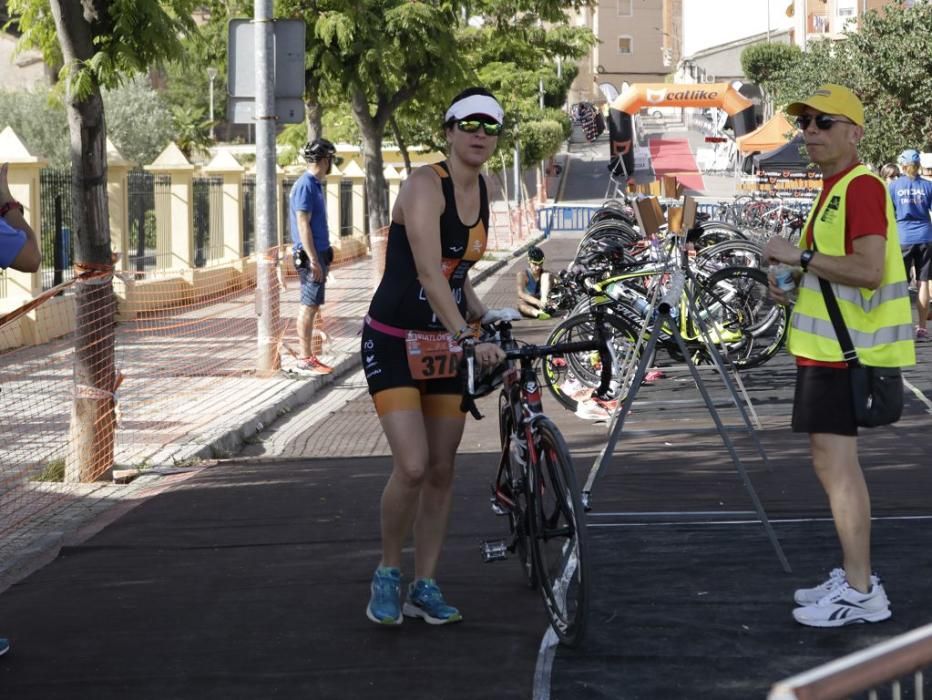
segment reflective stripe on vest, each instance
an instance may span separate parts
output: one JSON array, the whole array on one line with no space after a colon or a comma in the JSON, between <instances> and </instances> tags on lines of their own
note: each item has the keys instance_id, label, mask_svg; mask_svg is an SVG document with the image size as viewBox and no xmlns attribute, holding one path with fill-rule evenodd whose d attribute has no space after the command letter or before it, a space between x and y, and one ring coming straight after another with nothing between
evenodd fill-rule
<instances>
[{"instance_id":1,"label":"reflective stripe on vest","mask_svg":"<svg viewBox=\"0 0 932 700\"><path fill-rule=\"evenodd\" d=\"M906 340L912 340L913 329L911 325L898 324L894 326L884 327L872 332L866 332L848 328L852 342L860 355L862 349L890 344ZM794 319L793 328L803 332L824 336L834 336L834 327L830 319L826 320L818 319L798 314Z\"/></svg>"},{"instance_id":2,"label":"reflective stripe on vest","mask_svg":"<svg viewBox=\"0 0 932 700\"><path fill-rule=\"evenodd\" d=\"M905 271L901 255L894 211L890 199L886 196L887 232L884 267L881 285L875 290L864 289L838 283L831 284L844 320L861 363L877 366L907 366L915 363L911 309ZM817 275L806 272L801 282L798 298L791 317L787 349L795 355L821 361L839 361L844 358L826 307ZM857 165L835 185L825 198L823 206L810 212L804 231L812 224L819 253L836 256L845 255L845 224L847 187L854 178L864 175L875 177L864 165ZM805 235L799 244L805 247ZM817 212L818 220L811 222Z\"/></svg>"},{"instance_id":3,"label":"reflective stripe on vest","mask_svg":"<svg viewBox=\"0 0 932 700\"><path fill-rule=\"evenodd\" d=\"M857 305L862 309L865 314L869 314L882 304L889 301L909 296L908 283L904 280L886 284L877 289L869 296L864 295L859 288L849 286L836 283L830 283L837 300ZM821 288L817 275L804 275L801 286L812 290L821 296Z\"/></svg>"}]
</instances>

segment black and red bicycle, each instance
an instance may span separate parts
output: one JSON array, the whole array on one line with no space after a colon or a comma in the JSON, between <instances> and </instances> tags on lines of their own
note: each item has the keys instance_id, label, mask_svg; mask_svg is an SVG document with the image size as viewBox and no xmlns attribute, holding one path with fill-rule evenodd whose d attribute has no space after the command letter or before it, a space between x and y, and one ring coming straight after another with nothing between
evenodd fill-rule
<instances>
[{"instance_id":1,"label":"black and red bicycle","mask_svg":"<svg viewBox=\"0 0 932 700\"><path fill-rule=\"evenodd\" d=\"M579 645L585 633L589 606L590 581L584 508L569 450L557 426L544 415L536 364L540 358L574 352L597 351L601 359L601 382L593 396L607 399L613 368L613 350L600 307L595 307L590 339L549 345L522 344L512 337L511 321L500 321L485 328L486 335L481 342L497 342L506 353L506 362L491 374L484 376L476 374L474 356L468 346L465 353L466 381L463 404L479 417L471 398L487 395L500 385L498 418L502 451L496 477L492 487L491 505L495 513L508 518L510 538L482 542L482 556L487 563L517 555L530 587L540 589L551 625L561 643L570 646Z\"/></svg>"}]
</instances>

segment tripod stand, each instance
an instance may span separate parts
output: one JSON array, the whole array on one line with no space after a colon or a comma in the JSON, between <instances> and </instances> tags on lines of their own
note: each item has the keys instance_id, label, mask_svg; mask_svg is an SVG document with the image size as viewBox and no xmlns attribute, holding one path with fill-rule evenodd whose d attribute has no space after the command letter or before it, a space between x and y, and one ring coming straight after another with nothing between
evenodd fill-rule
<instances>
[{"instance_id":1,"label":"tripod stand","mask_svg":"<svg viewBox=\"0 0 932 700\"><path fill-rule=\"evenodd\" d=\"M669 327L698 389L715 424L717 430L730 455L742 482L782 566L787 573L792 571L743 464L740 459L688 350L671 313L679 304L685 290L690 313L696 319L701 333L707 344L717 370L722 377L734 403L739 409L759 452L766 463L766 456L728 374L705 319L699 313L693 293L695 279L686 265L674 274L672 283L663 297L656 305L656 318L647 344L636 369L631 387L619 410L614 414L610 427L608 440L592 466L582 493L584 506L588 509L591 505L591 493L595 482L604 464L613 454L627 415L634 401L656 347L659 334L665 325ZM685 286L685 280L689 274L691 285Z\"/></svg>"}]
</instances>

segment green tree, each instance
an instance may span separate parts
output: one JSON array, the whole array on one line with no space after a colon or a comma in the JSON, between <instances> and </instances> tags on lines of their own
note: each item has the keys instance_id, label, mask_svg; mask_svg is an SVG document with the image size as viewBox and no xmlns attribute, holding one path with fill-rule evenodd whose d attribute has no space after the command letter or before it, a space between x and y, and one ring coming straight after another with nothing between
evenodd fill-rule
<instances>
[{"instance_id":1,"label":"green tree","mask_svg":"<svg viewBox=\"0 0 932 700\"><path fill-rule=\"evenodd\" d=\"M899 1L884 7L884 12L872 11L865 14L860 31L850 33L842 41L811 41L807 51L764 77L762 84L784 104L805 97L820 84L830 82L846 85L856 92L865 104L866 121L865 136L860 145L861 156L868 162L879 164L890 160L901 150L908 147L924 149L932 146L932 3L917 3L910 7Z\"/></svg>"},{"instance_id":2,"label":"green tree","mask_svg":"<svg viewBox=\"0 0 932 700\"><path fill-rule=\"evenodd\" d=\"M187 159L191 160L197 150L205 150L211 144L210 131L211 123L204 108L194 106L172 105L171 109L173 129L175 142Z\"/></svg>"},{"instance_id":3,"label":"green tree","mask_svg":"<svg viewBox=\"0 0 932 700\"><path fill-rule=\"evenodd\" d=\"M573 57L579 33L565 30L567 9L589 4L587 0L503 0L416 2L405 0L373 0L364 4L347 0L279 0L275 7L279 17L301 17L307 22L308 52L306 75L306 106L308 110L308 138L319 132L320 120L313 115L322 106L348 102L358 128L368 191L375 192L384 190L382 143L388 131L400 146L422 143L425 134L438 130L440 115L451 97L468 84L482 82L478 66L486 61L500 62L505 55L514 66L524 69L531 63L545 76L544 63L560 55ZM369 220L371 231L388 224L387 205L382 197L370 197ZM484 17L484 24L478 28L466 24L470 16ZM536 92L539 74L524 81ZM559 30L544 31L541 22L553 23Z\"/></svg>"},{"instance_id":4,"label":"green tree","mask_svg":"<svg viewBox=\"0 0 932 700\"><path fill-rule=\"evenodd\" d=\"M766 89L774 98L779 99L779 89L785 79L786 73L799 63L802 59L802 51L798 46L779 43L763 43L747 47L741 54L741 62L743 74L752 82Z\"/></svg>"},{"instance_id":5,"label":"green tree","mask_svg":"<svg viewBox=\"0 0 932 700\"><path fill-rule=\"evenodd\" d=\"M9 11L17 17L24 47L40 48L49 64L61 61L65 87L65 105L69 128L72 171L72 210L76 264L93 267L112 264L107 189L106 134L102 88L120 85L125 79L180 51L180 37L195 30L192 18L193 0L8 0ZM115 421L112 394L115 388L112 281L108 278L75 286L76 325L74 378L76 385L92 389L75 396L71 424L73 449L66 467L66 479L88 481L112 465Z\"/></svg>"},{"instance_id":6,"label":"green tree","mask_svg":"<svg viewBox=\"0 0 932 700\"><path fill-rule=\"evenodd\" d=\"M103 91L103 98L107 121L107 130L110 139L125 158L141 165L151 163L175 136L171 112L163 96L151 87L144 76L137 76L121 85Z\"/></svg>"},{"instance_id":7,"label":"green tree","mask_svg":"<svg viewBox=\"0 0 932 700\"><path fill-rule=\"evenodd\" d=\"M61 168L70 165L70 153L66 130L67 122L64 108L60 99L44 86L37 86L35 90L6 91L0 92L0 131L7 126L12 127L31 153L46 159L51 167Z\"/></svg>"},{"instance_id":8,"label":"green tree","mask_svg":"<svg viewBox=\"0 0 932 700\"><path fill-rule=\"evenodd\" d=\"M864 101L868 118L865 138L861 146L861 153L866 160L878 164L891 160L904 148L929 149L932 145L932 3L916 3L910 8L899 1L886 7L883 13L874 11L865 15L861 32L852 33L846 41L850 65L850 84Z\"/></svg>"}]
</instances>

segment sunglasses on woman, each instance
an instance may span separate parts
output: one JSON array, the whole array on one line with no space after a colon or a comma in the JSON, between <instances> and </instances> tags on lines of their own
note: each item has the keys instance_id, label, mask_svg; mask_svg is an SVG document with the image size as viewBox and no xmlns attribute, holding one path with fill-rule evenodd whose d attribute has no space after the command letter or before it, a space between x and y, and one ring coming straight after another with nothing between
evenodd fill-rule
<instances>
[{"instance_id":1,"label":"sunglasses on woman","mask_svg":"<svg viewBox=\"0 0 932 700\"><path fill-rule=\"evenodd\" d=\"M854 124L851 121L834 117L824 114L820 114L814 117L807 115L801 115L796 118L795 123L799 129L805 131L814 119L817 128L823 131L828 130L836 123Z\"/></svg>"},{"instance_id":2,"label":"sunglasses on woman","mask_svg":"<svg viewBox=\"0 0 932 700\"><path fill-rule=\"evenodd\" d=\"M467 133L476 133L481 127L485 134L491 136L496 136L500 134L503 128L502 124L495 122L488 122L476 119L470 120L461 120L457 122L457 128L461 131Z\"/></svg>"}]
</instances>

